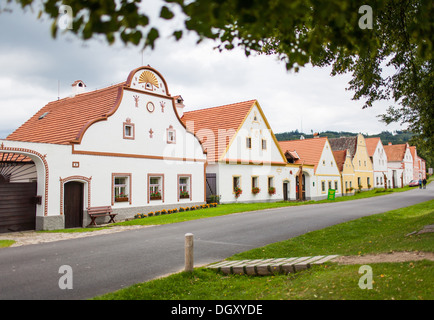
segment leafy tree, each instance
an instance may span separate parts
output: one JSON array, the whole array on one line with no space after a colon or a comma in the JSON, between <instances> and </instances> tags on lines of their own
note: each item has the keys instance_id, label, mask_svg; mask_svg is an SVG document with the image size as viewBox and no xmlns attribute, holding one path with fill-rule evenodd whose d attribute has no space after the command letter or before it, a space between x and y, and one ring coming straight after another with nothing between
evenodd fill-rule
<instances>
[{"instance_id":1,"label":"leafy tree","mask_svg":"<svg viewBox=\"0 0 434 320\"><path fill-rule=\"evenodd\" d=\"M434 2L430 0L370 0L367 6L355 1L329 0L249 0L162 0L160 19L173 20L178 9L183 12L176 17L184 20L185 29L173 30L173 35L178 41L186 30L196 32L199 40L214 39L219 50L230 50L236 47L243 48L247 56L252 53L273 54L286 63L286 68L298 71L300 67L310 63L316 66L332 66L332 74L352 73L349 89L354 91L354 99L365 99L364 107L371 107L378 100L390 100L394 102L382 119L385 123L402 122L418 137L413 138L423 145L434 145L433 62L433 30ZM158 25L152 25L146 11L146 2L141 0L46 0L40 2L41 10L40 15L45 14L53 19L52 35L56 36L58 32L57 19L64 14L58 10L61 4L70 6L74 14L71 32L87 40L96 35L103 35L110 44L119 41L153 48L159 36ZM32 5L36 0L14 0L24 8Z\"/></svg>"}]
</instances>

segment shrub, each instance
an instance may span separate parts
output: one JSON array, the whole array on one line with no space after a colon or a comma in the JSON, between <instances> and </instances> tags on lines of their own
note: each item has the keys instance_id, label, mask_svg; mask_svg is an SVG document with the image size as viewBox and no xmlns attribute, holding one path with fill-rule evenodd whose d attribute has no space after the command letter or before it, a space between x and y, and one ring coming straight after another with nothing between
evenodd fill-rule
<instances>
[{"instance_id":1,"label":"shrub","mask_svg":"<svg viewBox=\"0 0 434 320\"><path fill-rule=\"evenodd\" d=\"M148 215L148 217L150 217L154 216L155 213L153 212L149 212Z\"/></svg>"}]
</instances>

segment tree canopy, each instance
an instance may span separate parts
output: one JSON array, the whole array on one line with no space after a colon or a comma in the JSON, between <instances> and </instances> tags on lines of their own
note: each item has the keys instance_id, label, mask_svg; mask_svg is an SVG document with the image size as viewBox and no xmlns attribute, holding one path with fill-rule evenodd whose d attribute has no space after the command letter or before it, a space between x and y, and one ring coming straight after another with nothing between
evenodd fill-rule
<instances>
[{"instance_id":1,"label":"tree canopy","mask_svg":"<svg viewBox=\"0 0 434 320\"><path fill-rule=\"evenodd\" d=\"M324 0L161 0L160 19L173 20L176 12L183 12L175 18L183 19L184 27L172 31L175 39L181 40L186 30L196 32L199 41L206 39L214 39L219 50L229 50L240 46L247 56L254 52L262 54L273 54L285 63L288 70L297 70L309 63L315 66L332 66L332 75L351 72L352 76L348 89L354 91L353 100L364 99L364 107L372 107L377 100L389 100L391 104L389 111L380 118L386 123L400 122L415 134L415 143L427 147L434 145L433 56L433 30L434 2L430 0L371 0L365 5L356 1ZM57 36L59 29L59 19L65 18L66 13L71 14L72 23L70 31L85 40L101 34L111 44L117 41L154 48L159 37L158 25L151 24L146 8L146 0L42 0L40 15L47 15L53 20L52 35ZM24 8L33 5L37 0L7 0L17 2ZM62 5L67 5L71 12L59 10Z\"/></svg>"}]
</instances>

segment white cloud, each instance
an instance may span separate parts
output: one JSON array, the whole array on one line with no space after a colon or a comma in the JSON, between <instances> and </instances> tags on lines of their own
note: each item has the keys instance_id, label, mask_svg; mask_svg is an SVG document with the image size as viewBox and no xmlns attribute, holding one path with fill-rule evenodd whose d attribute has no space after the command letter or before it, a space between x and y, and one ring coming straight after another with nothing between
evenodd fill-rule
<instances>
[{"instance_id":1,"label":"white cloud","mask_svg":"<svg viewBox=\"0 0 434 320\"><path fill-rule=\"evenodd\" d=\"M187 35L179 42L174 41L168 30L169 22L162 30L163 37L157 41L155 50L141 51L138 47L118 45L110 46L102 41L92 40L84 43L70 35L60 36L55 40L50 38L49 23L37 21L35 15L15 10L13 14L1 16L0 30L9 30L0 44L0 68L2 72L0 79L0 138L11 132L48 102L57 98L58 84L60 80L60 98L69 95L71 84L77 79L83 80L90 90L103 87L126 80L129 72L142 64L154 67L165 77L172 95L182 94L188 109L204 108L253 99L258 100L275 133L304 128L304 132L330 130L369 133L377 133L384 130L397 130L399 126L386 127L383 123L379 123L376 115L384 112L386 103L362 111L362 101L352 101L352 92L345 91L350 75L330 77L328 69L305 67L297 74L286 71L283 63L279 63L273 56L252 56L247 58L242 51L237 49L221 53L214 49L213 41L206 41L196 46L196 35Z\"/></svg>"}]
</instances>

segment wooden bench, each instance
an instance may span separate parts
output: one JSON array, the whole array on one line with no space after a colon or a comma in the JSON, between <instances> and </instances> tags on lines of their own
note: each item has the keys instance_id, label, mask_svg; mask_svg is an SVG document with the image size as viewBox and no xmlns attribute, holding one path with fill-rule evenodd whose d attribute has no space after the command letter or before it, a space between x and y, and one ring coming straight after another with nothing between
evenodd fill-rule
<instances>
[{"instance_id":1,"label":"wooden bench","mask_svg":"<svg viewBox=\"0 0 434 320\"><path fill-rule=\"evenodd\" d=\"M88 209L88 213L92 220L89 226L93 225L96 226L96 222L95 221L97 217L102 217L107 216L111 217L108 223L115 222L114 218L117 214L113 212L111 206L101 206L99 207L89 207Z\"/></svg>"}]
</instances>

